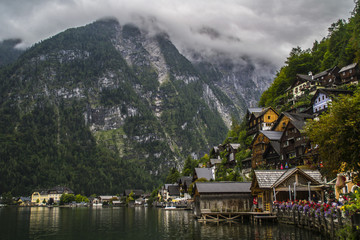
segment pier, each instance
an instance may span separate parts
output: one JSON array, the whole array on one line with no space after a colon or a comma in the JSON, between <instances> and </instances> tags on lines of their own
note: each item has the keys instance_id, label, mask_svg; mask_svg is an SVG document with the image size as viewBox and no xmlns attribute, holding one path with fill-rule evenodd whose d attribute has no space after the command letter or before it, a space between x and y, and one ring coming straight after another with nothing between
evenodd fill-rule
<instances>
[{"instance_id":1,"label":"pier","mask_svg":"<svg viewBox=\"0 0 360 240\"><path fill-rule=\"evenodd\" d=\"M249 221L261 223L261 221L269 220L274 221L278 218L270 212L212 212L209 210L203 209L198 219L199 222L219 222L236 221L243 222L244 220L245 219Z\"/></svg>"}]
</instances>

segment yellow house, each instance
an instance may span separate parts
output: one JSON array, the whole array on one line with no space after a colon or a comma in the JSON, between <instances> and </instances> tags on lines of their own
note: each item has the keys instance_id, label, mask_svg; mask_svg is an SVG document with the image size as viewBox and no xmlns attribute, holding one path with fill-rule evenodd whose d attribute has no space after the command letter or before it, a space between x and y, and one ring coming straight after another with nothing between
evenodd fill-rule
<instances>
[{"instance_id":1,"label":"yellow house","mask_svg":"<svg viewBox=\"0 0 360 240\"><path fill-rule=\"evenodd\" d=\"M66 187L56 186L56 187L49 189L41 191L34 191L31 197L31 203L34 204L40 204L49 202L50 199L52 199L54 203L60 202L61 195L64 194L72 194L74 193L71 189Z\"/></svg>"},{"instance_id":2,"label":"yellow house","mask_svg":"<svg viewBox=\"0 0 360 240\"><path fill-rule=\"evenodd\" d=\"M248 121L249 121L248 126L248 135L252 135L257 133L262 130L263 130L267 131L271 129L273 125L276 121L278 119L279 115L276 111L276 110L271 107L269 107L260 112L255 112L251 113L251 114Z\"/></svg>"}]
</instances>

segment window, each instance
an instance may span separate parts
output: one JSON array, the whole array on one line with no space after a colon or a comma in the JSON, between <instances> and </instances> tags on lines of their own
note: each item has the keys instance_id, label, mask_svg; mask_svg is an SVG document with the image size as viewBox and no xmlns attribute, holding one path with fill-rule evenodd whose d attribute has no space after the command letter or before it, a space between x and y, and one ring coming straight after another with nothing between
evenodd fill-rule
<instances>
[{"instance_id":1,"label":"window","mask_svg":"<svg viewBox=\"0 0 360 240\"><path fill-rule=\"evenodd\" d=\"M318 99L319 103L321 100L320 96Z\"/></svg>"},{"instance_id":2,"label":"window","mask_svg":"<svg viewBox=\"0 0 360 240\"><path fill-rule=\"evenodd\" d=\"M322 96L322 100L324 100L324 96Z\"/></svg>"},{"instance_id":3,"label":"window","mask_svg":"<svg viewBox=\"0 0 360 240\"><path fill-rule=\"evenodd\" d=\"M352 73L352 69L350 69L349 72Z\"/></svg>"},{"instance_id":4,"label":"window","mask_svg":"<svg viewBox=\"0 0 360 240\"><path fill-rule=\"evenodd\" d=\"M272 119L271 118L271 116L268 116L268 120Z\"/></svg>"}]
</instances>

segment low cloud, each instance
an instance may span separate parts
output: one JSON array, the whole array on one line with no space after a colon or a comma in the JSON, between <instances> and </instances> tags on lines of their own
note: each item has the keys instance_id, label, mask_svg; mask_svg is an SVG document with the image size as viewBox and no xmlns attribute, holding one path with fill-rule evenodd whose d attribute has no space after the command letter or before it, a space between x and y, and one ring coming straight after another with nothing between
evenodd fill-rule
<instances>
[{"instance_id":1,"label":"low cloud","mask_svg":"<svg viewBox=\"0 0 360 240\"><path fill-rule=\"evenodd\" d=\"M121 0L2 0L0 4L0 40L11 38L22 38L24 48L52 36L68 28L82 26L104 17L113 16L119 19L121 24L134 23L152 33L163 31L167 32L171 39L180 51L186 54L189 49L195 49L206 55L219 54L224 54L234 58L246 56L255 60L261 60L269 62L278 67L283 64L292 47L300 46L304 48L310 48L315 39L320 40L327 35L327 28L334 22L341 18L347 19L354 6L353 0L297 0L226 0L222 1L212 0L158 0L154 1L138 0L127 1Z\"/></svg>"}]
</instances>

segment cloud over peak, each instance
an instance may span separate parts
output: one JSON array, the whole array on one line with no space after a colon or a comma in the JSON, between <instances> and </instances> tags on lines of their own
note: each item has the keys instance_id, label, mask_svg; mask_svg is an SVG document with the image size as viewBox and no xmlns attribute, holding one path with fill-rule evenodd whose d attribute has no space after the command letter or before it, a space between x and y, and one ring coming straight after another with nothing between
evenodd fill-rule
<instances>
[{"instance_id":1,"label":"cloud over peak","mask_svg":"<svg viewBox=\"0 0 360 240\"><path fill-rule=\"evenodd\" d=\"M11 38L20 38L24 40L24 45L29 46L39 41L72 27L81 26L104 17L113 16L120 20L120 24L133 23L145 29L151 33L166 32L180 51L185 53L189 49L194 49L206 54L215 54L222 53L234 57L247 56L255 60L262 60L270 62L278 67L283 64L292 47L300 46L307 49L316 39L321 40L327 33L327 28L338 19L350 17L350 13L354 6L353 0L316 0L289 0L226 0L222 1L212 0L175 0L171 1L165 0L148 1L144 0L50 0L3 0L0 4L0 40Z\"/></svg>"}]
</instances>

